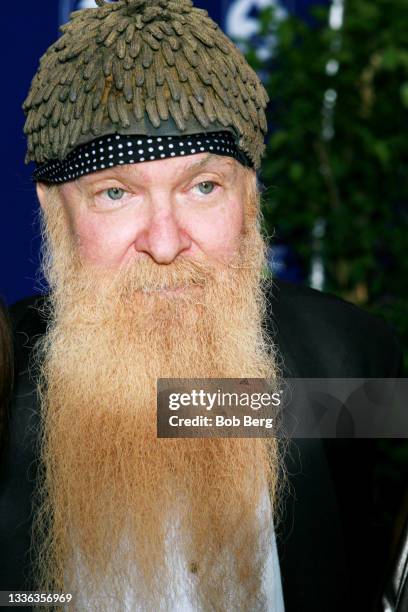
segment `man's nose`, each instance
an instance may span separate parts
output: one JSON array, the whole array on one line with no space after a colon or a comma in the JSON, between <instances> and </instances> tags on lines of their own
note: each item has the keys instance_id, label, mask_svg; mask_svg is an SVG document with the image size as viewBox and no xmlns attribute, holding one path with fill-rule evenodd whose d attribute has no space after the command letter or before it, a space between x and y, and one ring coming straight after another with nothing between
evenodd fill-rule
<instances>
[{"instance_id":1,"label":"man's nose","mask_svg":"<svg viewBox=\"0 0 408 612\"><path fill-rule=\"evenodd\" d=\"M189 249L192 243L191 238L182 226L171 201L164 201L160 197L160 202L151 200L149 211L145 226L138 236L135 242L135 247L137 251L146 253L152 257L157 263L164 264L168 264L175 260L180 253Z\"/></svg>"}]
</instances>

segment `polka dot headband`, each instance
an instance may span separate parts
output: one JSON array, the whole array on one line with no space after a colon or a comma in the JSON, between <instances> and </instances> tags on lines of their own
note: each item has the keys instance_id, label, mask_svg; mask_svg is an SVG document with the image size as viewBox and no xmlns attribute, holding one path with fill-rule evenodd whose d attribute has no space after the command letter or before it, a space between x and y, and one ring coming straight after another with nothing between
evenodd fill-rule
<instances>
[{"instance_id":1,"label":"polka dot headband","mask_svg":"<svg viewBox=\"0 0 408 612\"><path fill-rule=\"evenodd\" d=\"M251 162L237 146L233 134L228 131L211 132L180 136L151 136L133 135L129 136L117 134L104 136L78 147L63 160L51 160L37 167L33 175L35 181L48 183L59 184L71 181L93 172L104 170L119 165L130 164L209 152L219 155L233 157L246 166L252 166Z\"/></svg>"}]
</instances>

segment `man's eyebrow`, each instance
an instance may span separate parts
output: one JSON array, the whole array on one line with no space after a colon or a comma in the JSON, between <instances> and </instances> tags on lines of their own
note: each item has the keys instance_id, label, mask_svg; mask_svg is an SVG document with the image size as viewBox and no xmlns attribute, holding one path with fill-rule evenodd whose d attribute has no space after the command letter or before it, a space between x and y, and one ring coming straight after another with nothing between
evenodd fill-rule
<instances>
[{"instance_id":1,"label":"man's eyebrow","mask_svg":"<svg viewBox=\"0 0 408 612\"><path fill-rule=\"evenodd\" d=\"M229 157L225 156L220 156L216 154L212 153L208 153L205 157L194 163L190 165L182 171L182 174L190 175L195 174L200 171L206 167L212 162L216 160L218 164L223 163L226 165L233 165L233 159Z\"/></svg>"}]
</instances>

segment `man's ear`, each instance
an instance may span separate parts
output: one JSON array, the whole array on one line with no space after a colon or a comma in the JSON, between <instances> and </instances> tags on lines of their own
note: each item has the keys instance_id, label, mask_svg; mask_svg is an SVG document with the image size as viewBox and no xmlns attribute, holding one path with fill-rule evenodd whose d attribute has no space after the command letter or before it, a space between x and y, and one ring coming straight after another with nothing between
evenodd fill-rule
<instances>
[{"instance_id":1,"label":"man's ear","mask_svg":"<svg viewBox=\"0 0 408 612\"><path fill-rule=\"evenodd\" d=\"M45 183L37 182L36 185L36 190L38 199L42 208L44 209L46 204L47 198L49 191L50 187L46 184Z\"/></svg>"}]
</instances>

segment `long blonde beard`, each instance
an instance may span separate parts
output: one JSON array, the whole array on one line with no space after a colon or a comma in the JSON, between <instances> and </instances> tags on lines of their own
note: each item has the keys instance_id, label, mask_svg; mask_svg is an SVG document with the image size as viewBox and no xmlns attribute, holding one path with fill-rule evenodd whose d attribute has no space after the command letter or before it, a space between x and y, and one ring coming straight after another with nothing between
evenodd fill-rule
<instances>
[{"instance_id":1,"label":"long blonde beard","mask_svg":"<svg viewBox=\"0 0 408 612\"><path fill-rule=\"evenodd\" d=\"M276 377L273 350L262 329L265 302L261 287L261 272L264 261L264 244L258 228L256 214L258 194L252 175L248 175L245 229L239 251L229 266L179 257L172 265L159 265L150 260L136 261L115 273L91 269L81 263L57 193L52 189L45 212L45 272L52 289L50 326L39 351L43 435L41 453L45 473L38 489L38 509L34 532L40 589L67 589L81 597L88 588L92 610L123 610L127 591L134 597L133 610L169 610L186 591L195 610L263 610L265 603L261 583L270 535L268 509L260 521L260 508L268 489L274 503L278 469L277 445L273 439L156 439L156 378L161 377ZM151 290L178 286L196 287L174 295Z\"/></svg>"}]
</instances>

